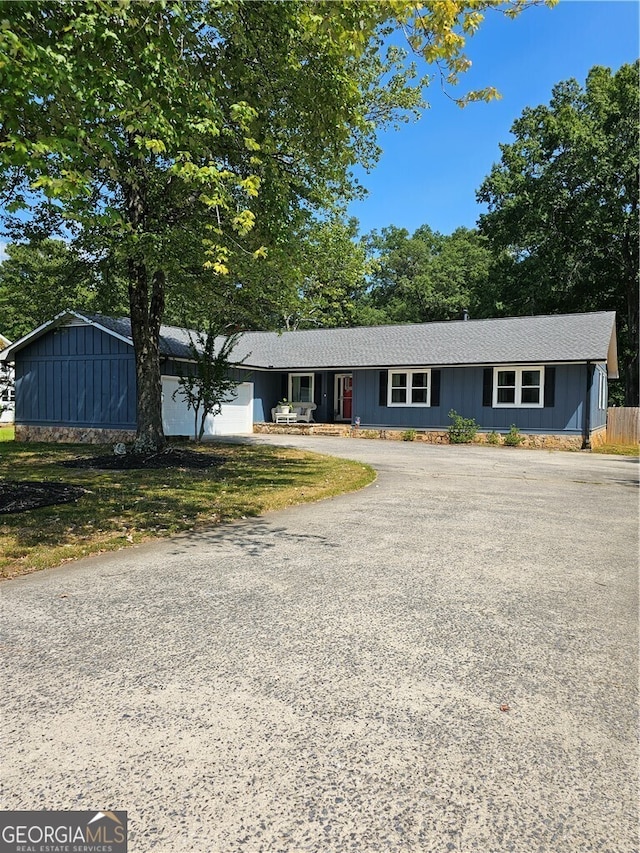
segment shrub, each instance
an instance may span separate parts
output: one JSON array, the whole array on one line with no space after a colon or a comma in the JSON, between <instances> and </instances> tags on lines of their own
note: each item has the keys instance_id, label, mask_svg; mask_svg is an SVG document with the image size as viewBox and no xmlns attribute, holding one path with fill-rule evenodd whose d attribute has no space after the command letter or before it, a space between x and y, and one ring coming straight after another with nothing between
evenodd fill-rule
<instances>
[{"instance_id":1,"label":"shrub","mask_svg":"<svg viewBox=\"0 0 640 853\"><path fill-rule=\"evenodd\" d=\"M418 432L414 429L408 429L401 433L402 441L414 441Z\"/></svg>"},{"instance_id":2,"label":"shrub","mask_svg":"<svg viewBox=\"0 0 640 853\"><path fill-rule=\"evenodd\" d=\"M505 445L510 446L517 446L525 441L525 436L522 435L516 425L512 424L510 428L508 433L505 435L503 440Z\"/></svg>"},{"instance_id":3,"label":"shrub","mask_svg":"<svg viewBox=\"0 0 640 853\"><path fill-rule=\"evenodd\" d=\"M475 420L471 418L464 418L454 410L451 410L448 415L452 422L448 428L448 434L449 442L453 444L468 443L472 442L478 430L479 426Z\"/></svg>"},{"instance_id":4,"label":"shrub","mask_svg":"<svg viewBox=\"0 0 640 853\"><path fill-rule=\"evenodd\" d=\"M486 443L493 445L500 445L500 437L498 433L494 430L493 430L486 435Z\"/></svg>"}]
</instances>

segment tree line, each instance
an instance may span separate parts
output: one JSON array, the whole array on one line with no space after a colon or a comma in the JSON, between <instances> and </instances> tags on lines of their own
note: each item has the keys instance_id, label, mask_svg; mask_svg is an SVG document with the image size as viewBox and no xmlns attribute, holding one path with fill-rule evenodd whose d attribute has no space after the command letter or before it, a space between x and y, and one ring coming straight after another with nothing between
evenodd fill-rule
<instances>
[{"instance_id":1,"label":"tree line","mask_svg":"<svg viewBox=\"0 0 640 853\"><path fill-rule=\"evenodd\" d=\"M474 318L612 310L617 312L618 350L621 380L611 386L611 403L639 406L639 190L640 83L638 62L624 65L616 72L597 66L591 69L583 86L573 79L555 85L549 104L526 109L511 128L515 141L500 145L501 157L477 190L477 199L488 206L475 229L459 228L449 235L440 234L425 224L412 233L392 225L357 240L356 223L325 223L315 232L314 263L297 292L300 300L294 315L300 325L366 325L460 319L466 311ZM348 256L345 235L350 228L352 244Z\"/></svg>"}]
</instances>

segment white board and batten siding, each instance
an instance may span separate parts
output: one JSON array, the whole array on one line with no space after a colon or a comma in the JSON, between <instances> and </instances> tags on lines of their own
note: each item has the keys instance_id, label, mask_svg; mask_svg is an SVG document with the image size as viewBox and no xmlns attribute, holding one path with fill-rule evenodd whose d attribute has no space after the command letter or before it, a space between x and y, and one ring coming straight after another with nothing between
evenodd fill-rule
<instances>
[{"instance_id":1,"label":"white board and batten siding","mask_svg":"<svg viewBox=\"0 0 640 853\"><path fill-rule=\"evenodd\" d=\"M246 382L236 386L236 397L231 401L222 405L221 413L217 417L206 416L204 436L251 434L253 430L253 404L254 388L252 382ZM168 436L194 436L194 411L188 407L180 392L179 380L175 377L162 376L162 408L164 433Z\"/></svg>"}]
</instances>

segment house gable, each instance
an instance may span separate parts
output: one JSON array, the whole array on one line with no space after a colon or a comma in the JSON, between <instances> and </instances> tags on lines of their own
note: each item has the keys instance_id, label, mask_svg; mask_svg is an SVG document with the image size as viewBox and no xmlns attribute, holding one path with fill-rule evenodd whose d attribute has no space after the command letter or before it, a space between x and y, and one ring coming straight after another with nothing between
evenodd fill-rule
<instances>
[{"instance_id":1,"label":"house gable","mask_svg":"<svg viewBox=\"0 0 640 853\"><path fill-rule=\"evenodd\" d=\"M72 427L96 427L114 429L135 429L136 417L135 367L132 346L91 324L73 322L69 325L53 325L37 336L31 336L17 352L15 358L16 404L16 422L35 425L62 424Z\"/></svg>"}]
</instances>

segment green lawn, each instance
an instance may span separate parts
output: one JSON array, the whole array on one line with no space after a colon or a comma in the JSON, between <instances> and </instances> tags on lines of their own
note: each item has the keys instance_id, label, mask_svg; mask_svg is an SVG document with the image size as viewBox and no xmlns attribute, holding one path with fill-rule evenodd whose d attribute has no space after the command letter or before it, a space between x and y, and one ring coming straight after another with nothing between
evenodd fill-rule
<instances>
[{"instance_id":1,"label":"green lawn","mask_svg":"<svg viewBox=\"0 0 640 853\"><path fill-rule=\"evenodd\" d=\"M14 441L14 435L15 431L13 426L0 426L0 442Z\"/></svg>"},{"instance_id":2,"label":"green lawn","mask_svg":"<svg viewBox=\"0 0 640 853\"><path fill-rule=\"evenodd\" d=\"M375 472L369 466L296 450L259 445L205 444L198 452L224 458L223 464L207 469L108 471L62 467L63 460L112 452L112 448L83 445L20 443L6 439L7 428L0 431L0 480L11 481L25 480L63 482L81 486L88 492L76 502L0 516L0 577L9 577L57 565L82 556L113 550L156 537L164 537L200 526L210 526L358 489L375 480Z\"/></svg>"},{"instance_id":3,"label":"green lawn","mask_svg":"<svg viewBox=\"0 0 640 853\"><path fill-rule=\"evenodd\" d=\"M593 448L592 452L600 454L620 455L629 456L640 456L640 445L623 445L605 444L597 448Z\"/></svg>"}]
</instances>

